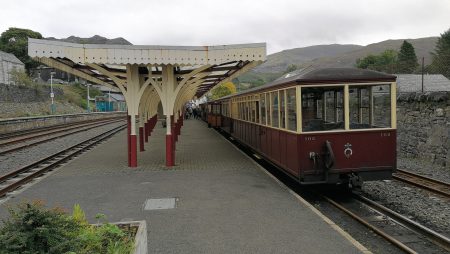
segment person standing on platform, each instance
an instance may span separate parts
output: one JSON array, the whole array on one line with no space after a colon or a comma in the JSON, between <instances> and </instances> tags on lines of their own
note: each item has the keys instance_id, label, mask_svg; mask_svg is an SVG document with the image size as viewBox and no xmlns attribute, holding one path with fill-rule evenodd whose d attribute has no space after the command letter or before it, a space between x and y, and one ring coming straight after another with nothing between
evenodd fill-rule
<instances>
[{"instance_id":1,"label":"person standing on platform","mask_svg":"<svg viewBox=\"0 0 450 254\"><path fill-rule=\"evenodd\" d=\"M194 119L198 119L198 112L196 107L195 109L194 107L193 112Z\"/></svg>"},{"instance_id":2,"label":"person standing on platform","mask_svg":"<svg viewBox=\"0 0 450 254\"><path fill-rule=\"evenodd\" d=\"M189 115L188 119L192 117L192 107L189 107L188 110L188 115Z\"/></svg>"},{"instance_id":3,"label":"person standing on platform","mask_svg":"<svg viewBox=\"0 0 450 254\"><path fill-rule=\"evenodd\" d=\"M187 107L185 110L185 118L186 120L189 119L189 111Z\"/></svg>"}]
</instances>

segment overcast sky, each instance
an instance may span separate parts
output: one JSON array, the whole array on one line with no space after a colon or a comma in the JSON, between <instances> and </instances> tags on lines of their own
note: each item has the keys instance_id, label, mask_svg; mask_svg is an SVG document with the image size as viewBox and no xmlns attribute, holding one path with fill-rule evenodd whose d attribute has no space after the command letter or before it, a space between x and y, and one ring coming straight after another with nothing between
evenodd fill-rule
<instances>
[{"instance_id":1,"label":"overcast sky","mask_svg":"<svg viewBox=\"0 0 450 254\"><path fill-rule=\"evenodd\" d=\"M69 36L90 37L96 34L110 38L122 37L137 45L210 45L244 43L266 42L269 54L286 49L321 44L357 44L364 45L389 39L414 38L437 36L450 28L450 0L271 0L228 0L224 1L204 0L125 0L118 1L79 0L0 0L0 32L12 27L28 28L39 32L45 37L65 38Z\"/></svg>"}]
</instances>

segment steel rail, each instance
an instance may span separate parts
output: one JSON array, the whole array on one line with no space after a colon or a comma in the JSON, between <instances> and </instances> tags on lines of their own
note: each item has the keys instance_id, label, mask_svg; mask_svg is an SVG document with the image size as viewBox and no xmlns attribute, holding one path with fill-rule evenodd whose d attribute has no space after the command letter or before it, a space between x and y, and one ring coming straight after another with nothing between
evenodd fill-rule
<instances>
[{"instance_id":1,"label":"steel rail","mask_svg":"<svg viewBox=\"0 0 450 254\"><path fill-rule=\"evenodd\" d=\"M442 181L424 176L406 170L398 169L393 173L392 177L397 180L428 190L444 196L450 199L450 184Z\"/></svg>"},{"instance_id":2,"label":"steel rail","mask_svg":"<svg viewBox=\"0 0 450 254\"><path fill-rule=\"evenodd\" d=\"M59 124L50 126L40 127L35 128L31 129L22 130L11 132L5 133L1 133L0 136L0 140L10 139L11 138L23 136L30 134L37 133L54 130L76 125L94 122L101 119L89 119L91 120L86 120L69 123ZM103 118L100 120L106 120L110 119L121 118L122 116L118 117L113 117Z\"/></svg>"},{"instance_id":3,"label":"steel rail","mask_svg":"<svg viewBox=\"0 0 450 254\"><path fill-rule=\"evenodd\" d=\"M0 151L0 155L4 155L13 152L24 149L30 147L47 142L57 139L74 134L88 130L106 125L117 122L124 121L121 119L119 120L113 120L105 122L90 124L94 126L92 126L78 130L66 133L56 136L51 137L41 140L32 143L26 144L8 149Z\"/></svg>"},{"instance_id":4,"label":"steel rail","mask_svg":"<svg viewBox=\"0 0 450 254\"><path fill-rule=\"evenodd\" d=\"M354 194L356 198L373 209L381 213L386 215L396 221L419 234L426 236L429 239L436 244L440 246L450 252L450 240L449 238L410 219L394 211L371 200L367 198L360 195Z\"/></svg>"},{"instance_id":5,"label":"steel rail","mask_svg":"<svg viewBox=\"0 0 450 254\"><path fill-rule=\"evenodd\" d=\"M5 141L1 142L0 140L0 147L17 143L37 138L48 135L51 135L59 133L64 132L78 128L92 125L97 124L102 122L113 121L120 118L110 118L106 119L96 119L96 121L90 121L81 123L66 125L68 126L61 126L57 128L42 131L36 132L38 133L34 135L30 135L24 134L26 135L21 135L10 138Z\"/></svg>"},{"instance_id":6,"label":"steel rail","mask_svg":"<svg viewBox=\"0 0 450 254\"><path fill-rule=\"evenodd\" d=\"M337 208L347 214L354 219L376 233L384 238L388 241L407 253L413 254L417 254L418 253L401 242L377 227L371 224L362 218L346 208L330 198L322 195L320 196Z\"/></svg>"},{"instance_id":7,"label":"steel rail","mask_svg":"<svg viewBox=\"0 0 450 254\"><path fill-rule=\"evenodd\" d=\"M126 128L127 124L125 124L105 132L94 137L74 145L68 148L27 165L20 168L11 172L0 177L0 182L3 186L9 180L13 181L15 177L16 178L20 177L20 175L31 171L37 168L39 169L34 171L20 179L10 184L8 184L0 189L0 196L3 196L10 192L31 181L35 178L41 175L65 161L79 154L85 150L106 139L110 137L116 133Z\"/></svg>"}]
</instances>

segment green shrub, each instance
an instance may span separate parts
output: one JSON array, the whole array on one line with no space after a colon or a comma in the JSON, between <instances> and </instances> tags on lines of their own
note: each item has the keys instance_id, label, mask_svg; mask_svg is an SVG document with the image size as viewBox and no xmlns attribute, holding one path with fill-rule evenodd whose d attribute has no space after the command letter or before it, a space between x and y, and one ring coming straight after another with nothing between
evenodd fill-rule
<instances>
[{"instance_id":1,"label":"green shrub","mask_svg":"<svg viewBox=\"0 0 450 254\"><path fill-rule=\"evenodd\" d=\"M62 210L57 208L49 209L45 208L41 201L40 202L25 203L18 205L16 209L9 208L10 218L3 221L2 229L0 227L0 253L66 253L86 254L91 253L103 253L107 254L114 253L130 253L133 249L133 232L121 229L117 226L112 224L92 225L88 224L83 211L79 205L75 205L72 216L65 214Z\"/></svg>"},{"instance_id":2,"label":"green shrub","mask_svg":"<svg viewBox=\"0 0 450 254\"><path fill-rule=\"evenodd\" d=\"M9 220L3 221L3 226L0 230L0 253L63 253L69 251L70 243L75 236L75 232L80 231L80 226L72 219L64 214L61 209L46 209L41 202L36 202L32 203L26 203L18 205L16 209L8 208L9 212L11 216Z\"/></svg>"}]
</instances>

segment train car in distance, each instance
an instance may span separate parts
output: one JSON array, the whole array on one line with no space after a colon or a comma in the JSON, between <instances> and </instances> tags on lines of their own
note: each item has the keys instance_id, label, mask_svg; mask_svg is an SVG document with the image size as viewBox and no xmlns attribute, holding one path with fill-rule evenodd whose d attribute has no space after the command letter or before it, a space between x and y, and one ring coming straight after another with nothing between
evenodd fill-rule
<instances>
[{"instance_id":1,"label":"train car in distance","mask_svg":"<svg viewBox=\"0 0 450 254\"><path fill-rule=\"evenodd\" d=\"M396 168L396 77L375 71L352 68L324 68L303 70L298 74L278 79L271 83L210 102L206 106L208 126L219 128L266 159L302 184L346 184L350 187L360 187L363 181L390 179L392 173Z\"/></svg>"}]
</instances>

